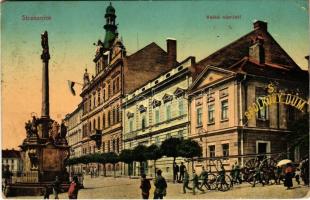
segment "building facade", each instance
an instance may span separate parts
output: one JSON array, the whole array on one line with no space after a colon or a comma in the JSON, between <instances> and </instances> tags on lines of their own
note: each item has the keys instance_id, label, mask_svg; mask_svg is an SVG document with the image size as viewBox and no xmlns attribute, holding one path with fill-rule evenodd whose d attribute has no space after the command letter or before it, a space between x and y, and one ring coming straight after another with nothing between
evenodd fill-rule
<instances>
[{"instance_id":1,"label":"building facade","mask_svg":"<svg viewBox=\"0 0 310 200\"><path fill-rule=\"evenodd\" d=\"M160 74L169 70L177 64L176 57L176 42L173 40L167 40L167 52L153 42L143 48L128 56L122 41L118 36L116 21L116 16L114 7L111 4L107 7L105 16L106 22L104 26L105 32L105 37L104 41L98 40L95 56L93 60L95 64L95 73L93 77L85 70L83 78L84 82L81 94L82 100L83 113L81 118L82 122L82 155L99 152L114 152L118 154L123 149L122 134L122 116L121 109L122 97L136 88L139 87ZM117 163L116 170L121 173L121 165ZM112 165L107 165L107 172L112 171ZM90 168L95 168L96 166L89 165Z\"/></svg>"},{"instance_id":2,"label":"building facade","mask_svg":"<svg viewBox=\"0 0 310 200\"><path fill-rule=\"evenodd\" d=\"M64 120L67 127L67 133L66 138L70 147L70 158L79 157L83 155L83 150L82 145L83 147L82 138L82 123L81 119L83 112L82 106L80 103L77 108L71 113L67 115L66 116ZM72 170L74 170L74 172L78 173L82 172L82 165L76 166L78 165L74 165Z\"/></svg>"},{"instance_id":3,"label":"building facade","mask_svg":"<svg viewBox=\"0 0 310 200\"><path fill-rule=\"evenodd\" d=\"M22 172L23 166L22 162L21 157L20 151L12 149L11 150L7 149L3 150L2 151L2 170L3 170L7 169L14 174Z\"/></svg>"},{"instance_id":4,"label":"building facade","mask_svg":"<svg viewBox=\"0 0 310 200\"><path fill-rule=\"evenodd\" d=\"M307 108L308 94L308 86L304 83L308 82L308 74L299 68L267 31L267 23L258 21L254 23L254 30L211 55L196 64L203 70L189 89L190 105L190 137L200 143L203 148L204 162L197 162L195 166L212 165L211 160L217 157L221 160L226 168L230 169L236 160L243 165L249 158L245 155L262 154L267 154L271 157L277 157L289 151L287 137L291 132L288 128L288 123L298 119Z\"/></svg>"},{"instance_id":5,"label":"building facade","mask_svg":"<svg viewBox=\"0 0 310 200\"><path fill-rule=\"evenodd\" d=\"M162 141L171 137L185 138L186 139L188 135L188 102L185 95L188 88L192 81L192 72L194 71L193 67L195 60L193 57L189 57L179 65L166 73L159 76L126 96L123 100L122 109L123 107L123 139L125 149L132 149L139 145L143 145L148 146L152 144L160 145ZM138 163L134 163L133 165L126 165L125 170L125 174L138 175L141 167L144 167L144 172L150 176L155 176L154 171L153 161L143 162L143 166ZM172 178L173 174L172 164L173 160L172 158L161 158L156 163L156 168L161 169L165 177ZM181 158L177 159L177 163L181 162Z\"/></svg>"}]
</instances>

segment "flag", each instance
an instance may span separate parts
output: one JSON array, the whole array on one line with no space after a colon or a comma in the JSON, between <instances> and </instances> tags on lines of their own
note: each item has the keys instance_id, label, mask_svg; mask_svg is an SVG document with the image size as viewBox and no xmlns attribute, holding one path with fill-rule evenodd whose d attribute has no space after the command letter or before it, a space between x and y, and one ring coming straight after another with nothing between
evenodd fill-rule
<instances>
[{"instance_id":1,"label":"flag","mask_svg":"<svg viewBox=\"0 0 310 200\"><path fill-rule=\"evenodd\" d=\"M73 95L74 95L75 97L76 93L74 89L75 82L68 80L68 84L70 91L72 94Z\"/></svg>"}]
</instances>

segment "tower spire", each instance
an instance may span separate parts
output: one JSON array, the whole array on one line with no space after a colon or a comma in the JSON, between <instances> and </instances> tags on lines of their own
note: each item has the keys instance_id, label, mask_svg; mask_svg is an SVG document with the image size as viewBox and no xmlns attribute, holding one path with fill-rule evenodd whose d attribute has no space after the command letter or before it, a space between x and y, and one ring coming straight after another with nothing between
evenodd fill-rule
<instances>
[{"instance_id":1,"label":"tower spire","mask_svg":"<svg viewBox=\"0 0 310 200\"><path fill-rule=\"evenodd\" d=\"M105 35L104 44L104 48L108 49L109 48L110 48L113 43L115 39L118 35L117 30L117 26L115 22L116 17L115 12L115 8L113 7L111 1L110 4L106 9L106 13L105 16L106 20L106 24L104 26L105 31L106 31Z\"/></svg>"}]
</instances>

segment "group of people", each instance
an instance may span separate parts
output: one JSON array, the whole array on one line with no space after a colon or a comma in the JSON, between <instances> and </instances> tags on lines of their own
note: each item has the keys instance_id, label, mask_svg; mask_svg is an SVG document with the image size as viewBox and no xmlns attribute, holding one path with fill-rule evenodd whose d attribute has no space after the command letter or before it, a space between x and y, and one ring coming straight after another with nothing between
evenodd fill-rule
<instances>
[{"instance_id":1,"label":"group of people","mask_svg":"<svg viewBox=\"0 0 310 200\"><path fill-rule=\"evenodd\" d=\"M62 191L61 182L58 177L57 175L55 178L55 180L51 186L50 188L47 184L45 187L44 199L49 199L50 194L53 193L55 199L59 199L58 194ZM81 188L81 185L79 181L77 176L73 176L72 180L69 186L68 193L68 199L77 199L79 189Z\"/></svg>"},{"instance_id":2,"label":"group of people","mask_svg":"<svg viewBox=\"0 0 310 200\"><path fill-rule=\"evenodd\" d=\"M182 161L180 166L174 162L173 165L173 180L174 184L176 182L182 182L183 180L186 168L184 164L183 163Z\"/></svg>"},{"instance_id":3,"label":"group of people","mask_svg":"<svg viewBox=\"0 0 310 200\"><path fill-rule=\"evenodd\" d=\"M155 190L154 193L154 199L163 199L164 196L166 196L167 190L167 183L165 179L162 175L162 171L161 170L157 170L156 175L156 177L154 181ZM151 188L150 180L146 178L146 176L147 175L143 174L141 176L141 183L140 188L142 192L142 198L144 199L148 199L150 194L149 192Z\"/></svg>"},{"instance_id":4,"label":"group of people","mask_svg":"<svg viewBox=\"0 0 310 200\"><path fill-rule=\"evenodd\" d=\"M309 160L308 158L304 158L301 162L299 166L295 169L291 163L288 163L285 168L284 182L284 186L288 188L286 189L291 189L293 186L293 178L295 177L297 183L300 184L300 177L304 183L305 186L309 185Z\"/></svg>"}]
</instances>

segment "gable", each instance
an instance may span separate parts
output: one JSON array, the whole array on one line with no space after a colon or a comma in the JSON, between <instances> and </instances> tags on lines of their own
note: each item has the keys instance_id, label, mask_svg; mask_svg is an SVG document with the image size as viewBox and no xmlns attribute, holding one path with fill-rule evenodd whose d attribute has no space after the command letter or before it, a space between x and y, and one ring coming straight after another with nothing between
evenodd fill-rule
<instances>
[{"instance_id":1,"label":"gable","mask_svg":"<svg viewBox=\"0 0 310 200\"><path fill-rule=\"evenodd\" d=\"M265 51L265 62L280 65L285 66L289 69L300 69L299 67L293 60L277 42L271 35L267 30L260 29L256 29L243 36L222 48L207 57L203 59L197 63L200 70L203 70L205 65L210 65L223 68L229 68L229 67L243 58L249 56L249 49L252 44L252 40L257 37L263 38L264 44L263 44Z\"/></svg>"},{"instance_id":2,"label":"gable","mask_svg":"<svg viewBox=\"0 0 310 200\"><path fill-rule=\"evenodd\" d=\"M232 75L235 74L233 71L223 69L216 67L210 66L206 66L204 69L192 84L189 88L190 91L195 90L209 84L214 83L216 82Z\"/></svg>"},{"instance_id":3,"label":"gable","mask_svg":"<svg viewBox=\"0 0 310 200\"><path fill-rule=\"evenodd\" d=\"M199 83L196 88L199 88L216 81L221 79L225 77L226 75L227 77L227 74L214 71L210 71L204 76L203 77L201 81L200 79L200 83Z\"/></svg>"}]
</instances>

